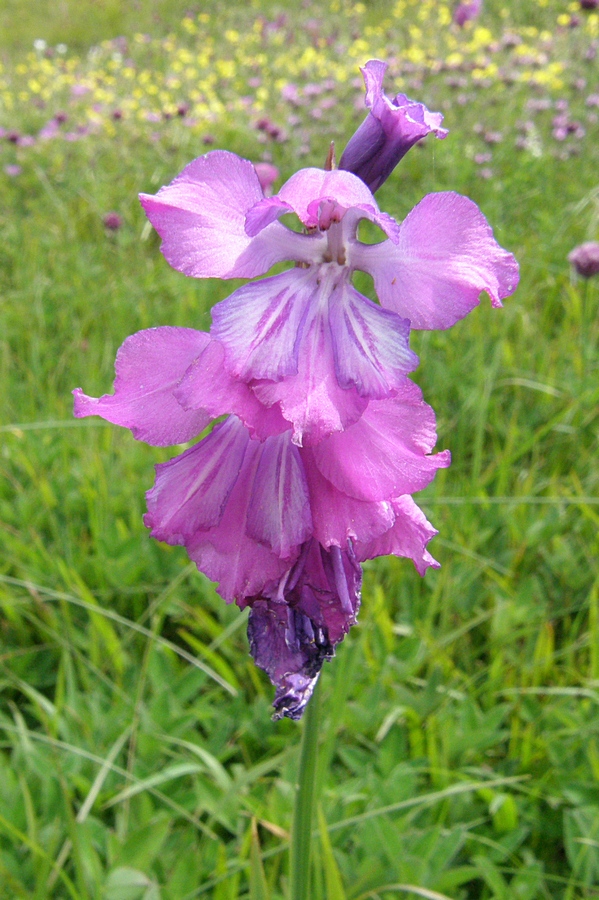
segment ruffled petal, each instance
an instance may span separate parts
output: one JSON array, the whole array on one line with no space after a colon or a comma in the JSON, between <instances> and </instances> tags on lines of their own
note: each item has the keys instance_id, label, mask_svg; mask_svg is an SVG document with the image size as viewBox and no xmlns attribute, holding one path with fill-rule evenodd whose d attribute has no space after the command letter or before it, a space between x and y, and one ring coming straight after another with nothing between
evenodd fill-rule
<instances>
[{"instance_id":1,"label":"ruffled petal","mask_svg":"<svg viewBox=\"0 0 599 900\"><path fill-rule=\"evenodd\" d=\"M290 431L263 442L254 480L248 511L246 532L251 538L266 544L280 557L289 557L311 535L312 523L307 485L299 450L290 441Z\"/></svg>"},{"instance_id":2,"label":"ruffled petal","mask_svg":"<svg viewBox=\"0 0 599 900\"><path fill-rule=\"evenodd\" d=\"M383 306L410 320L412 329L446 329L469 313L479 302L479 294L484 290L490 295L493 306L501 306L501 300L514 292L519 280L518 264L513 255L502 249L494 239L492 229L476 204L468 198L452 192L428 194L410 213L401 225L399 243L395 247L389 242L355 247L351 258L356 266L372 275L376 292Z\"/></svg>"},{"instance_id":3,"label":"ruffled petal","mask_svg":"<svg viewBox=\"0 0 599 900\"><path fill-rule=\"evenodd\" d=\"M253 379L281 380L284 376L297 374L298 368L298 349L306 316L312 314L313 296L317 288L315 271L296 268L275 276L245 285L212 309L213 324L210 333L226 347L227 363L230 372L245 381Z\"/></svg>"},{"instance_id":4,"label":"ruffled petal","mask_svg":"<svg viewBox=\"0 0 599 900\"><path fill-rule=\"evenodd\" d=\"M295 248L303 243L301 237L277 222L272 222L256 238L248 235L245 228L247 214L264 196L253 164L227 151L216 150L194 160L168 185L160 189L156 195L140 194L140 200L149 219L162 239L161 249L168 262L177 270L194 277L255 277L268 271L275 263L290 259L303 259L303 253L296 257Z\"/></svg>"},{"instance_id":5,"label":"ruffled petal","mask_svg":"<svg viewBox=\"0 0 599 900\"><path fill-rule=\"evenodd\" d=\"M257 398L267 406L279 403L283 417L293 425L293 442L299 445L316 443L333 432L343 430L358 419L369 401L359 395L355 388L343 389L338 383L333 354L327 309L319 311L304 330L301 346L298 355L298 373L276 383L261 381L253 384L253 390Z\"/></svg>"},{"instance_id":6,"label":"ruffled petal","mask_svg":"<svg viewBox=\"0 0 599 900\"><path fill-rule=\"evenodd\" d=\"M247 520L256 469L260 456L260 442L251 440L248 444L242 469L231 493L219 524L213 528L196 532L186 543L188 555L208 578L218 583L219 594L228 602L236 601L240 606L245 605L247 599L260 594L266 586L279 580L295 559L282 559L265 544L250 537L247 533Z\"/></svg>"},{"instance_id":7,"label":"ruffled petal","mask_svg":"<svg viewBox=\"0 0 599 900\"><path fill-rule=\"evenodd\" d=\"M392 527L380 536L368 541L355 543L354 547L357 560L362 561L385 555L393 555L412 559L419 574L423 577L428 567L439 568L439 564L426 549L427 544L438 532L428 521L422 511L408 494L392 501L392 507L395 518Z\"/></svg>"},{"instance_id":8,"label":"ruffled petal","mask_svg":"<svg viewBox=\"0 0 599 900\"><path fill-rule=\"evenodd\" d=\"M146 494L148 511L144 518L145 525L150 528L153 537L171 544L183 544L200 529L208 529L220 523L226 503L240 472L250 438L248 432L234 416L217 426L210 434L197 444L168 462L156 465L156 479L154 487Z\"/></svg>"},{"instance_id":9,"label":"ruffled petal","mask_svg":"<svg viewBox=\"0 0 599 900\"><path fill-rule=\"evenodd\" d=\"M247 384L229 374L225 365L225 349L220 342L213 340L187 370L179 385L174 391L174 395L183 408L191 410L203 409L213 418L226 414L234 414L249 428L251 435L263 440L270 436L288 430L289 424L283 417L278 406L266 407L260 402Z\"/></svg>"},{"instance_id":10,"label":"ruffled petal","mask_svg":"<svg viewBox=\"0 0 599 900\"><path fill-rule=\"evenodd\" d=\"M380 501L421 490L431 482L438 468L450 465L450 455L448 451L428 456L436 440L434 411L422 399L422 393L416 385L406 379L401 391L392 399L371 401L367 409L356 423L342 433L332 434L313 448L314 459L321 473L342 492L357 499Z\"/></svg>"},{"instance_id":11,"label":"ruffled petal","mask_svg":"<svg viewBox=\"0 0 599 900\"><path fill-rule=\"evenodd\" d=\"M197 436L208 424L209 416L204 409L185 410L175 398L173 392L188 367L204 350L210 339L208 334L193 329L164 326L141 331L127 338L118 351L115 364L114 394L95 398L87 396L78 388L74 390L74 416L79 417L98 415L110 422L130 429L136 439L157 446L165 446L185 442Z\"/></svg>"},{"instance_id":12,"label":"ruffled petal","mask_svg":"<svg viewBox=\"0 0 599 900\"><path fill-rule=\"evenodd\" d=\"M376 502L359 500L340 491L324 477L316 465L311 448L305 448L300 451L309 489L314 538L327 549L334 545L343 548L347 547L349 540L366 543L380 537L394 525L395 515L391 502Z\"/></svg>"},{"instance_id":13,"label":"ruffled petal","mask_svg":"<svg viewBox=\"0 0 599 900\"><path fill-rule=\"evenodd\" d=\"M340 281L330 298L329 317L335 366L338 381L342 388L355 387L361 396L371 398L388 397L392 390L402 384L406 374L418 366L418 357L409 348L409 322L390 311L383 309L359 293L347 281Z\"/></svg>"}]
</instances>

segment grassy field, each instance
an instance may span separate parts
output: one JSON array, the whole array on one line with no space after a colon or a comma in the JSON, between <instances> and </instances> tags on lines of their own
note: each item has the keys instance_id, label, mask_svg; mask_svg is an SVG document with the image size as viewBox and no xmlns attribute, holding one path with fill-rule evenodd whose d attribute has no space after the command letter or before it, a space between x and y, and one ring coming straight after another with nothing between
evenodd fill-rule
<instances>
[{"instance_id":1,"label":"grassy field","mask_svg":"<svg viewBox=\"0 0 599 900\"><path fill-rule=\"evenodd\" d=\"M458 32L445 0L401 0L394 4L303 3L296 9L255 1L216 15L211 4L28 3L8 4L0 14L0 782L0 899L173 900L286 898L288 840L301 725L270 719L271 686L248 656L244 614L224 604L182 551L150 540L141 519L155 464L173 456L97 419L72 420L72 388L98 395L111 390L115 351L129 333L158 324L209 328L209 308L238 284L188 279L168 267L137 200L138 191L154 192L212 145L277 164L283 181L301 165L322 165L331 137L342 147L364 115L359 65L375 55L390 60L389 85L443 112L450 137L414 148L377 195L380 207L401 219L430 190L458 190L476 201L521 266L521 286L501 311L487 302L448 332L412 336L422 362L415 376L439 418L439 449L451 449L453 462L417 500L440 532L430 548L443 567L421 579L408 561L388 557L366 565L361 619L322 674L323 722L319 777L321 804L313 872L313 900L420 897L460 900L575 900L599 896L599 364L599 279L576 280L566 257L581 240L599 240L599 14L553 0L488 1L479 21ZM109 211L122 217L116 231L102 224Z\"/></svg>"}]
</instances>

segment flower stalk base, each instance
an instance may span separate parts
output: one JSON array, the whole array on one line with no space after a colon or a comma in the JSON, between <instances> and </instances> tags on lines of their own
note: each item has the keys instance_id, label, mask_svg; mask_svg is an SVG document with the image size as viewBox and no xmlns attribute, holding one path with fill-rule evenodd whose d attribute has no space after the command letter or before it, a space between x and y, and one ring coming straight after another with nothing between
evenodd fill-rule
<instances>
[{"instance_id":1,"label":"flower stalk base","mask_svg":"<svg viewBox=\"0 0 599 900\"><path fill-rule=\"evenodd\" d=\"M309 891L311 852L311 838L318 749L320 706L320 685L317 681L311 701L307 706L301 743L298 785L293 816L290 854L290 900L309 900Z\"/></svg>"}]
</instances>

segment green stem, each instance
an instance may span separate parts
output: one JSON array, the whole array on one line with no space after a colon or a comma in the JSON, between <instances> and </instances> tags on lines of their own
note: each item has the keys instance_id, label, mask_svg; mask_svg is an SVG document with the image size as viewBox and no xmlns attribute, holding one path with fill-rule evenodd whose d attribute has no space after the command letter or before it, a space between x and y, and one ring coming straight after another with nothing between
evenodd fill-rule
<instances>
[{"instance_id":1,"label":"green stem","mask_svg":"<svg viewBox=\"0 0 599 900\"><path fill-rule=\"evenodd\" d=\"M320 697L319 682L317 682L313 695L307 707L301 744L298 786L295 803L291 836L290 882L291 886L290 900L309 900L310 858L313 805L318 750Z\"/></svg>"}]
</instances>

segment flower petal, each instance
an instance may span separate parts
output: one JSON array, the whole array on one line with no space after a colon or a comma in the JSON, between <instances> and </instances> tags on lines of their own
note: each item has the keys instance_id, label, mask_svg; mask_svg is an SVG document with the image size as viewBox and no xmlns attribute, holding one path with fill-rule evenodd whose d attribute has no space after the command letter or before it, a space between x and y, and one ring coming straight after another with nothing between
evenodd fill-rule
<instances>
[{"instance_id":1,"label":"flower petal","mask_svg":"<svg viewBox=\"0 0 599 900\"><path fill-rule=\"evenodd\" d=\"M428 194L410 213L401 225L397 247L386 241L375 245L360 245L353 250L352 261L359 268L371 274L381 305L410 320L412 329L446 329L464 317L478 304L481 291L488 291L493 306L501 306L501 300L514 292L519 280L518 265L514 257L498 245L487 221L473 201L453 192Z\"/></svg>"},{"instance_id":2,"label":"flower petal","mask_svg":"<svg viewBox=\"0 0 599 900\"><path fill-rule=\"evenodd\" d=\"M246 600L259 594L270 584L277 581L295 560L282 559L263 543L255 540L247 534L247 520L256 468L260 453L260 443L251 439L248 444L243 465L236 483L231 493L219 524L207 531L200 530L185 543L188 554L202 572L218 584L218 592L228 602L235 601L242 607Z\"/></svg>"},{"instance_id":3,"label":"flower petal","mask_svg":"<svg viewBox=\"0 0 599 900\"><path fill-rule=\"evenodd\" d=\"M262 440L269 436L288 430L289 424L283 417L278 406L265 407L258 399L246 383L228 374L225 364L225 349L220 342L213 340L187 370L179 385L174 391L174 395L185 410L205 410L212 419L225 414L235 414L248 427L252 435Z\"/></svg>"},{"instance_id":4,"label":"flower petal","mask_svg":"<svg viewBox=\"0 0 599 900\"><path fill-rule=\"evenodd\" d=\"M426 545L438 532L428 521L422 511L408 494L391 501L395 518L393 526L380 536L365 542L358 542L354 545L356 557L360 562L383 555L394 555L411 559L420 575L424 575L428 567L439 568L439 564L426 549Z\"/></svg>"},{"instance_id":5,"label":"flower petal","mask_svg":"<svg viewBox=\"0 0 599 900\"><path fill-rule=\"evenodd\" d=\"M260 457L254 479L247 519L246 531L249 537L266 544L281 558L289 557L311 535L312 523L307 485L299 450L291 443L289 431L276 437L271 437L262 444Z\"/></svg>"},{"instance_id":6,"label":"flower petal","mask_svg":"<svg viewBox=\"0 0 599 900\"><path fill-rule=\"evenodd\" d=\"M436 440L434 411L422 399L422 393L416 385L405 378L405 384L397 396L390 399L371 401L360 419L344 432L332 434L313 448L314 459L321 473L343 493L361 500L380 501L421 490L431 482L438 468L450 465L450 456L448 451L428 456Z\"/></svg>"},{"instance_id":7,"label":"flower petal","mask_svg":"<svg viewBox=\"0 0 599 900\"><path fill-rule=\"evenodd\" d=\"M95 398L87 396L78 388L73 391L75 397L74 414L77 418L97 414L109 422L129 428L136 439L153 445L164 446L185 442L197 436L208 425L209 417L204 409L185 410L174 397L173 391L189 366L203 351L210 339L208 334L193 329L164 326L141 331L127 338L116 355L114 394Z\"/></svg>"},{"instance_id":8,"label":"flower petal","mask_svg":"<svg viewBox=\"0 0 599 900\"><path fill-rule=\"evenodd\" d=\"M343 551L334 546L328 553L314 540L309 540L295 566L288 570L278 586L252 602L248 627L251 653L258 665L264 669L277 689L274 703L275 719L285 716L295 719L300 718L312 693L324 661L333 657L336 644L340 642L356 619L360 601L361 571L351 550Z\"/></svg>"},{"instance_id":9,"label":"flower petal","mask_svg":"<svg viewBox=\"0 0 599 900\"><path fill-rule=\"evenodd\" d=\"M252 604L248 624L248 636L251 654L256 664L266 672L276 689L273 719L278 719L284 716L296 720L301 718L319 677L322 663L333 656L333 648L322 633L315 630L309 618L285 603L266 599L259 599Z\"/></svg>"},{"instance_id":10,"label":"flower petal","mask_svg":"<svg viewBox=\"0 0 599 900\"><path fill-rule=\"evenodd\" d=\"M186 543L199 529L208 529L220 522L228 498L237 480L250 439L248 431L234 416L215 428L211 433L197 444L168 462L156 465L156 479L154 487L146 494L148 510L144 520L153 537L171 544Z\"/></svg>"},{"instance_id":11,"label":"flower petal","mask_svg":"<svg viewBox=\"0 0 599 900\"><path fill-rule=\"evenodd\" d=\"M343 389L338 382L334 361L327 309L318 312L304 330L298 354L298 373L275 383L264 381L254 383L252 387L257 398L268 407L278 402L283 416L293 425L293 441L299 445L316 443L333 432L342 430L358 419L366 407L368 401L360 396L354 388Z\"/></svg>"},{"instance_id":12,"label":"flower petal","mask_svg":"<svg viewBox=\"0 0 599 900\"><path fill-rule=\"evenodd\" d=\"M329 318L336 372L339 384L344 388L355 386L359 394L364 397L373 398L389 396L393 388L400 386L406 374L418 366L418 357L409 348L409 322L390 311L383 309L359 293L347 281L341 281L331 295L329 310Z\"/></svg>"},{"instance_id":13,"label":"flower petal","mask_svg":"<svg viewBox=\"0 0 599 900\"><path fill-rule=\"evenodd\" d=\"M277 262L296 258L294 250L299 236L275 221L254 238L249 236L245 229L246 215L264 196L253 164L227 151L216 150L198 158L188 165L178 177L155 195L141 194L140 200L149 219L162 239L161 249L168 262L177 270L194 277L253 277L263 274Z\"/></svg>"},{"instance_id":14,"label":"flower petal","mask_svg":"<svg viewBox=\"0 0 599 900\"><path fill-rule=\"evenodd\" d=\"M348 544L348 540L357 541L365 544L381 536L393 526L395 519L395 514L391 503L359 500L340 491L322 475L315 463L311 448L305 448L300 451L309 489L314 536L322 546L328 549L332 544L344 549Z\"/></svg>"},{"instance_id":15,"label":"flower petal","mask_svg":"<svg viewBox=\"0 0 599 900\"><path fill-rule=\"evenodd\" d=\"M361 180L351 173L338 170L329 171L312 167L297 171L282 187L278 193L278 199L290 205L304 225L311 227L318 227L319 223L315 213L318 203L329 200L335 201L338 206L345 210L366 205L378 212L378 207L371 192Z\"/></svg>"},{"instance_id":16,"label":"flower petal","mask_svg":"<svg viewBox=\"0 0 599 900\"><path fill-rule=\"evenodd\" d=\"M317 288L314 270L294 268L284 273L243 286L212 309L213 324L210 333L225 346L229 371L246 382L253 379L281 380L284 376L296 374L298 370L298 348L306 316L311 312L313 296Z\"/></svg>"}]
</instances>

